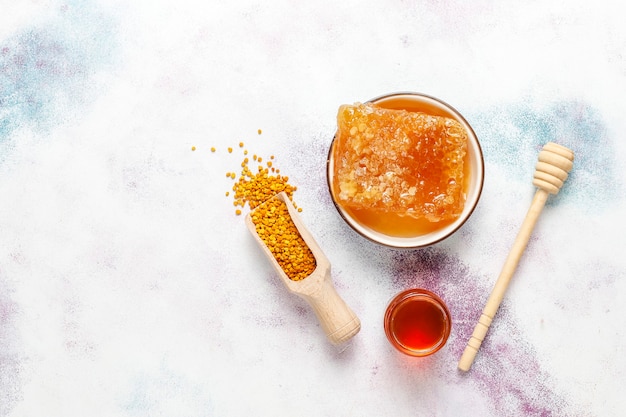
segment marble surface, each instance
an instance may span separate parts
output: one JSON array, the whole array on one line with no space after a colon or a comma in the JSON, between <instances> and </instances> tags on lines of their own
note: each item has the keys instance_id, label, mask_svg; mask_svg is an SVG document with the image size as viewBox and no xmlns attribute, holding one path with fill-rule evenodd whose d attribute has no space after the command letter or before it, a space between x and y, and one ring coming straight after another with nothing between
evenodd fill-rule
<instances>
[{"instance_id":1,"label":"marble surface","mask_svg":"<svg viewBox=\"0 0 626 417\"><path fill-rule=\"evenodd\" d=\"M624 168L626 119L626 30L618 1L341 1L81 1L0 0L0 416L24 416L617 416L623 414L626 377L626 240ZM326 189L325 162L339 106L398 91L416 91L436 96L458 109L475 129L485 154L486 176L481 200L472 217L455 236L424 250L404 251L382 248L358 236L339 218ZM275 157L275 164L298 188L294 198L303 209L302 218L331 261L335 286L362 321L362 331L342 349L329 344L307 304L286 290L234 211L227 172L238 172L243 157L239 142L252 154ZM550 199L471 372L459 373L456 364L503 263L533 195L532 176L539 148L550 140L574 149L577 161L560 195ZM386 304L395 293L414 286L429 289L443 297L452 312L453 326L449 342L439 353L421 360L400 355L385 339L382 320Z\"/></svg>"}]
</instances>

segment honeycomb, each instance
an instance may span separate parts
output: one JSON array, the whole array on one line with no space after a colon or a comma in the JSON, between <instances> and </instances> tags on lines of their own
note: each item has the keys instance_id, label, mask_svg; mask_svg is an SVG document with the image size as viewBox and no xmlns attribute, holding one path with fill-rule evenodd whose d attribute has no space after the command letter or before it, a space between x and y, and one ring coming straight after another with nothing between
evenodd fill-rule
<instances>
[{"instance_id":1,"label":"honeycomb","mask_svg":"<svg viewBox=\"0 0 626 417\"><path fill-rule=\"evenodd\" d=\"M338 109L338 128L333 147L334 167L332 188L335 198L340 205L349 209L387 213L435 222L457 218L461 213L465 204L464 181L464 160L467 150L467 132L459 122L451 118L430 115L425 113L386 109L370 104L343 105Z\"/></svg>"}]
</instances>

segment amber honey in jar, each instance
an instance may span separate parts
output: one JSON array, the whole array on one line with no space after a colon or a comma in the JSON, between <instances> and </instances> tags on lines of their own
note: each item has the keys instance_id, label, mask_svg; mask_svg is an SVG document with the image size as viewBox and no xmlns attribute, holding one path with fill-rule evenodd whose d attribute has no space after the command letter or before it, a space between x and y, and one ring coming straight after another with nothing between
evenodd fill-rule
<instances>
[{"instance_id":1,"label":"amber honey in jar","mask_svg":"<svg viewBox=\"0 0 626 417\"><path fill-rule=\"evenodd\" d=\"M436 295L428 290L420 289L411 289L402 292L395 296L387 308L384 319L384 327L387 338L396 349L405 354L418 357L431 355L441 349L445 344L449 336L451 328L451 321L449 312L444 302Z\"/></svg>"}]
</instances>

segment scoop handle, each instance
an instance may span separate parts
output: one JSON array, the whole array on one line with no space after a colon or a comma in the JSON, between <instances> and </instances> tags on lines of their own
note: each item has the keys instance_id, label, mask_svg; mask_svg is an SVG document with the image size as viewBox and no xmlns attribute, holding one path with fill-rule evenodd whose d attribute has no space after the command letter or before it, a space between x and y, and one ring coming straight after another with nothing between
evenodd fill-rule
<instances>
[{"instance_id":1,"label":"scoop handle","mask_svg":"<svg viewBox=\"0 0 626 417\"><path fill-rule=\"evenodd\" d=\"M319 272L325 274L321 280L315 280L319 283L309 291L298 294L310 304L316 315L328 339L334 344L340 344L350 339L359 332L361 325L360 320L340 296L337 292L330 277L330 267L324 270ZM305 279L314 282L314 281L310 277Z\"/></svg>"}]
</instances>

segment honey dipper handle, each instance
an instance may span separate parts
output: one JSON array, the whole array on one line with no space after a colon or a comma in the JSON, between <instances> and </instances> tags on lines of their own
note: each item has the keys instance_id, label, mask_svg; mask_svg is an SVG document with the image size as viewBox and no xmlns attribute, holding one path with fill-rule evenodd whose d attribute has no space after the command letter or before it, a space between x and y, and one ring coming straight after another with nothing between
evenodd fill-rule
<instances>
[{"instance_id":1,"label":"honey dipper handle","mask_svg":"<svg viewBox=\"0 0 626 417\"><path fill-rule=\"evenodd\" d=\"M300 295L310 304L318 318L321 325L329 340L334 344L340 344L348 340L359 332L361 326L359 318L355 314L338 294L330 278L330 268L324 271L324 278L320 281L320 285L316 285L315 290Z\"/></svg>"},{"instance_id":2,"label":"honey dipper handle","mask_svg":"<svg viewBox=\"0 0 626 417\"><path fill-rule=\"evenodd\" d=\"M538 189L534 197L528 212L504 264L500 274L489 297L478 322L475 327L472 335L468 342L457 367L464 372L469 370L486 335L490 325L502 301L507 288L530 238L532 232L548 197L549 193L542 189Z\"/></svg>"},{"instance_id":3,"label":"honey dipper handle","mask_svg":"<svg viewBox=\"0 0 626 417\"><path fill-rule=\"evenodd\" d=\"M485 337L493 319L501 303L507 288L530 238L532 232L549 195L558 193L573 166L574 155L571 150L555 143L550 142L545 145L540 153L535 169L533 184L538 187L530 207L505 263L485 306L478 322L458 364L458 368L463 371L469 370Z\"/></svg>"}]
</instances>

